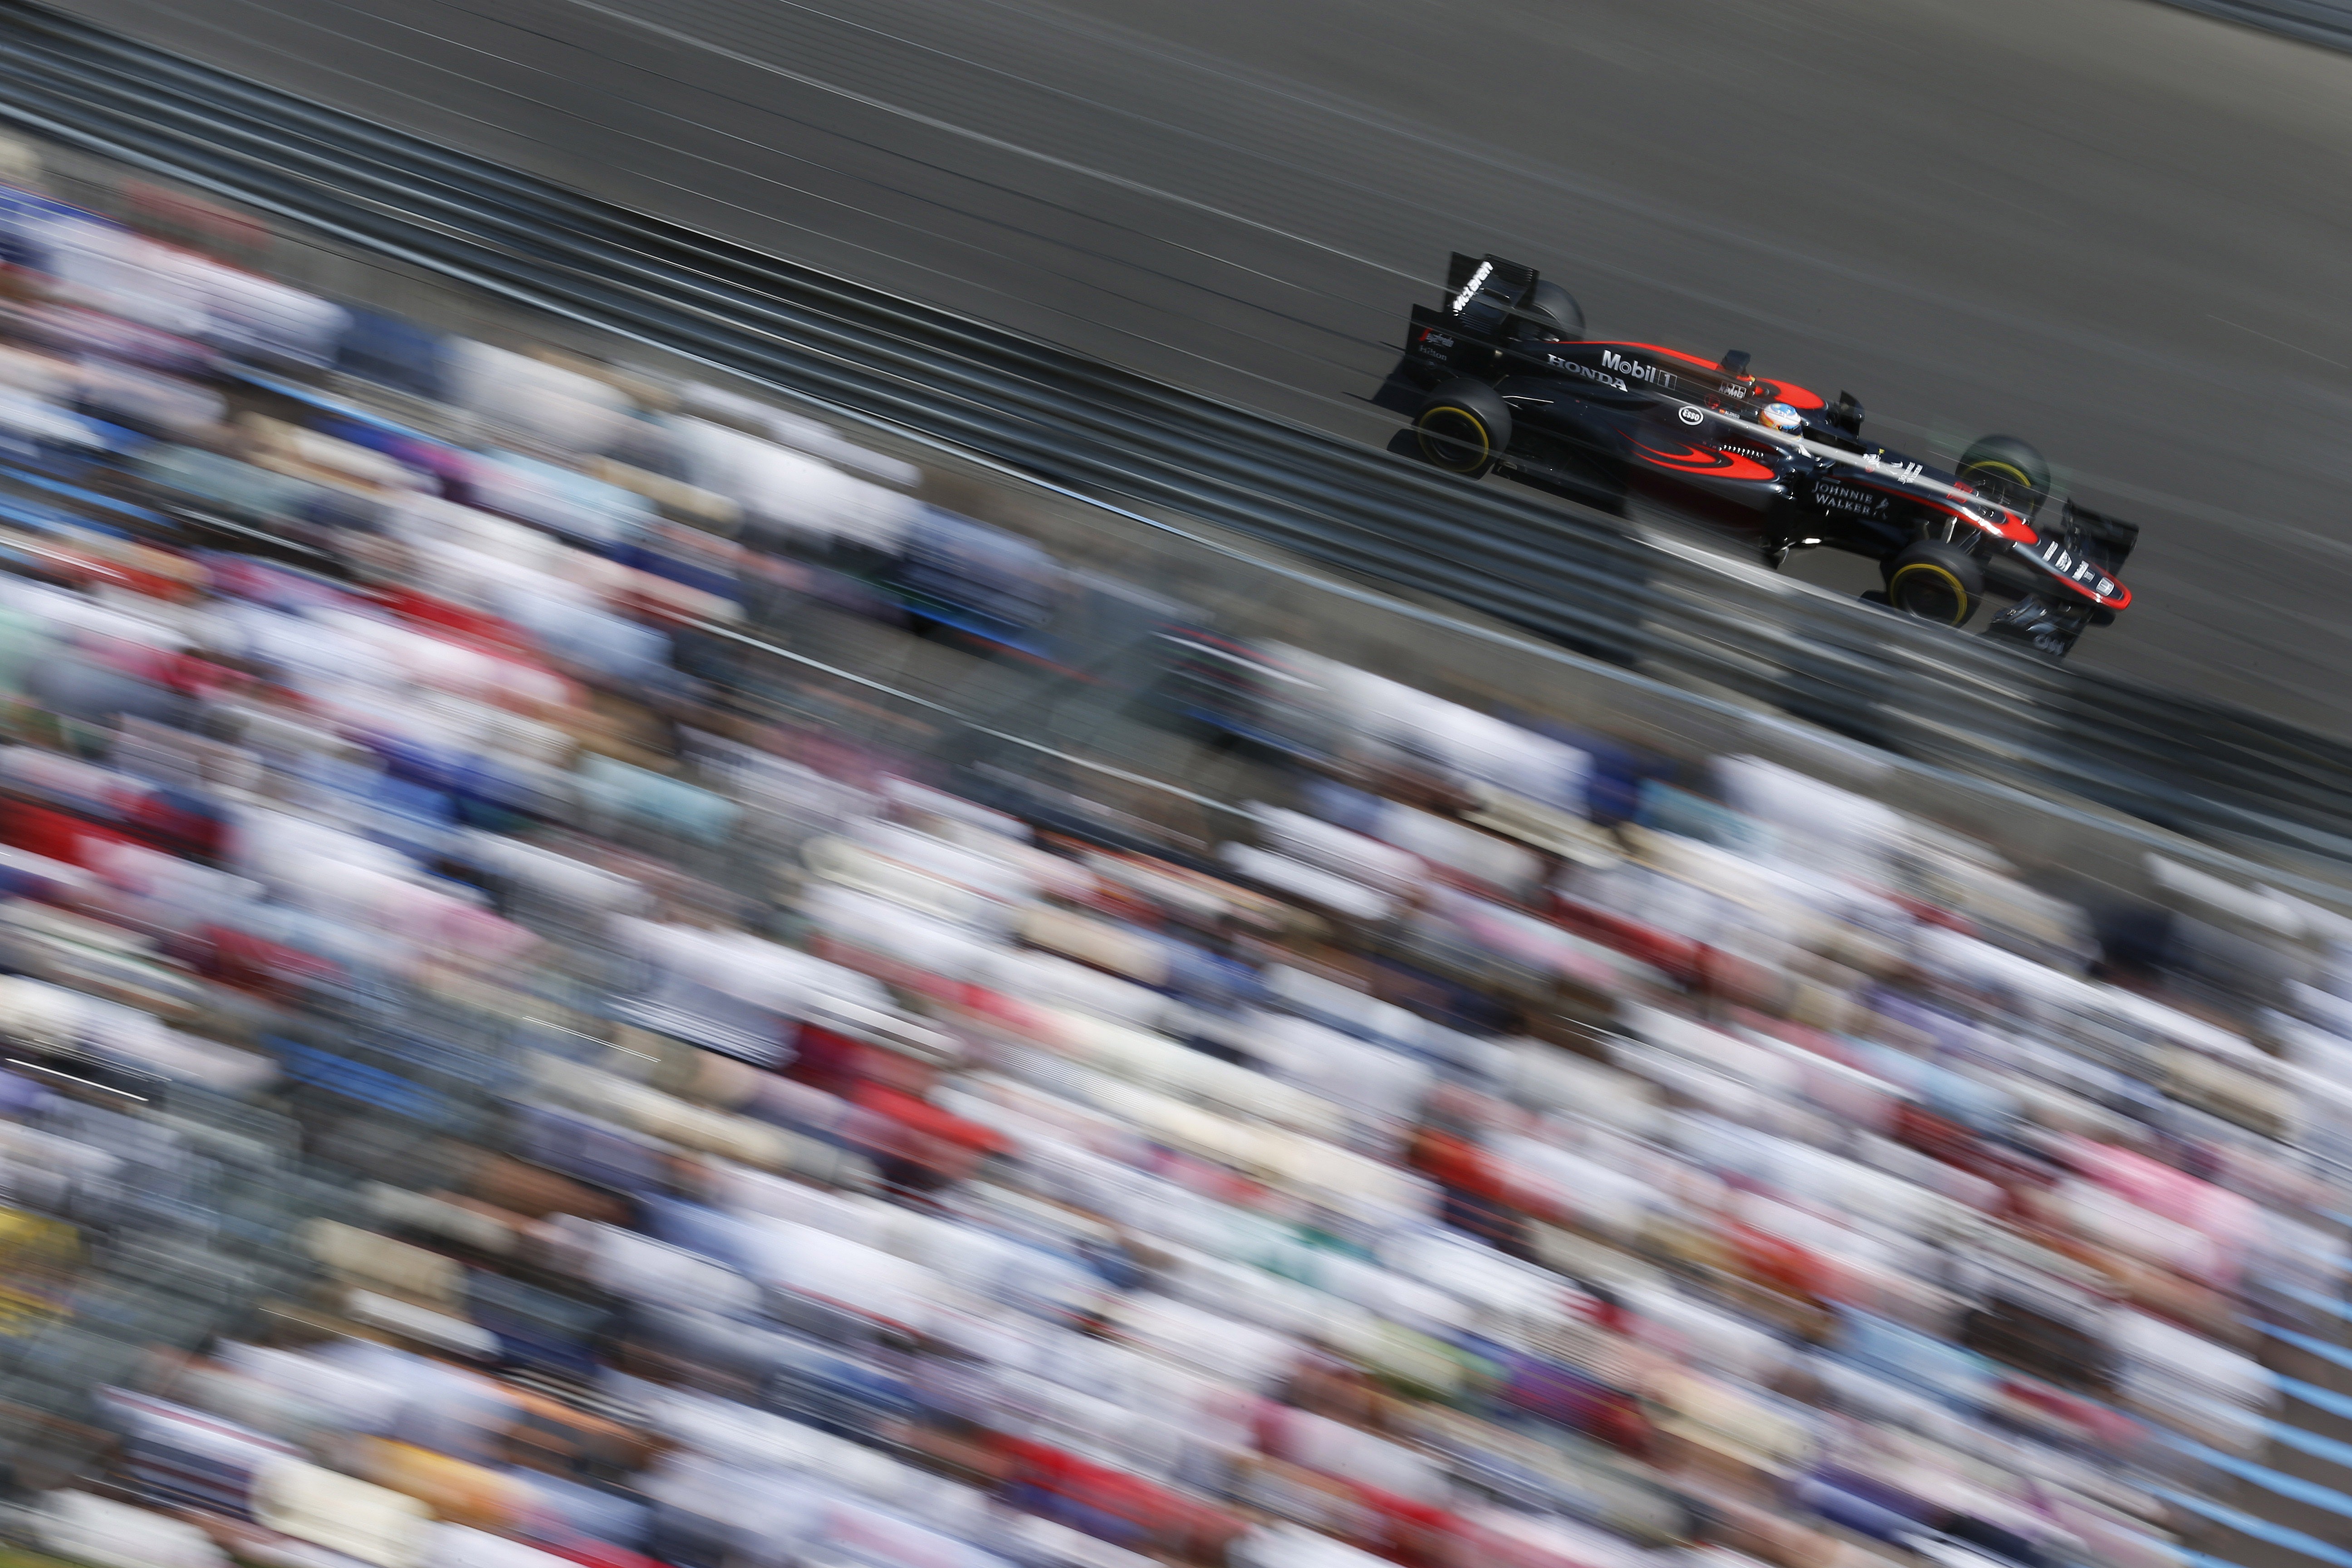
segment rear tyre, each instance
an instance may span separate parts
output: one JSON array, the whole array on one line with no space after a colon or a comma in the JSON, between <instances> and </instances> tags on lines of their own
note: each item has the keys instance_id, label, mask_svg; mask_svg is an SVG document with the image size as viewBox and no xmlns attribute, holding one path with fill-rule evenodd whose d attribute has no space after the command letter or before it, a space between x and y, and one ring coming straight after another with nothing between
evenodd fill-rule
<instances>
[{"instance_id":1,"label":"rear tyre","mask_svg":"<svg viewBox=\"0 0 2352 1568\"><path fill-rule=\"evenodd\" d=\"M1965 625L1982 600L1984 586L1981 564L1962 546L1936 541L1919 541L1906 548L1888 566L1886 598L1891 606L1913 617L1956 627Z\"/></svg>"},{"instance_id":2,"label":"rear tyre","mask_svg":"<svg viewBox=\"0 0 2352 1568\"><path fill-rule=\"evenodd\" d=\"M1413 425L1422 458L1437 468L1472 479L1485 476L1507 449L1512 431L1511 411L1500 395L1488 384L1465 376L1440 385L1425 399Z\"/></svg>"},{"instance_id":3,"label":"rear tyre","mask_svg":"<svg viewBox=\"0 0 2352 1568\"><path fill-rule=\"evenodd\" d=\"M2050 491L2051 479L2048 463L2034 447L2017 437L1996 435L1981 437L1961 456L1957 476L1979 493L2031 521Z\"/></svg>"},{"instance_id":4,"label":"rear tyre","mask_svg":"<svg viewBox=\"0 0 2352 1568\"><path fill-rule=\"evenodd\" d=\"M1564 288L1549 281L1538 281L1517 311L1520 319L1520 335L1533 335L1563 342L1582 341L1584 325L1580 306Z\"/></svg>"}]
</instances>

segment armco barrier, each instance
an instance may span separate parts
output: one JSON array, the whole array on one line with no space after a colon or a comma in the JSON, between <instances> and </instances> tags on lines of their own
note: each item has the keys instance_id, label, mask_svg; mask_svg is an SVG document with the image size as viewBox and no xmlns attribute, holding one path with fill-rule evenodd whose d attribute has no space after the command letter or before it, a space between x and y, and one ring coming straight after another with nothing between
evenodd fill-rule
<instances>
[{"instance_id":1,"label":"armco barrier","mask_svg":"<svg viewBox=\"0 0 2352 1568\"><path fill-rule=\"evenodd\" d=\"M1012 334L665 225L18 4L0 5L0 121L173 178L494 294L730 371L863 422L880 422L961 449L1075 494L1124 500L1140 521L1194 520L1351 575L1439 596L1556 643L1681 684L1697 684L1900 754L1979 776L2071 795L2202 838L2289 858L2352 858L2352 747L2222 705L2189 701L1891 618L1768 574L1658 548L1604 518L1464 484L1357 446L1230 408Z\"/></svg>"}]
</instances>

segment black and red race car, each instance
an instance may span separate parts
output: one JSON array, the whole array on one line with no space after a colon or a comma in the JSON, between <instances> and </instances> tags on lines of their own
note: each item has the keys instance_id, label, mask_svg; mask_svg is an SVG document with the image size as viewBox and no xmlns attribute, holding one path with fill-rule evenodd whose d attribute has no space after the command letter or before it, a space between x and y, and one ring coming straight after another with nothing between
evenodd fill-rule
<instances>
[{"instance_id":1,"label":"black and red race car","mask_svg":"<svg viewBox=\"0 0 2352 1568\"><path fill-rule=\"evenodd\" d=\"M2106 624L2133 599L2119 573L2137 540L2137 526L2063 501L2052 513L2049 467L2035 449L2011 436L1979 440L1948 473L1863 439L1863 408L1848 393L1832 404L1805 388L1757 376L1743 352L1711 360L1643 342L1587 339L1577 301L1527 266L1454 254L1443 303L1412 308L1407 351L1382 401L1413 416L1401 445L1432 464L1474 479L1494 471L1582 496L1620 501L1643 492L1758 536L1766 562L1777 568L1791 551L1830 546L1879 561L1886 589L1868 597L1908 615L1958 627L1991 595L2015 601L1990 622L1988 633L2063 656L2088 626Z\"/></svg>"}]
</instances>

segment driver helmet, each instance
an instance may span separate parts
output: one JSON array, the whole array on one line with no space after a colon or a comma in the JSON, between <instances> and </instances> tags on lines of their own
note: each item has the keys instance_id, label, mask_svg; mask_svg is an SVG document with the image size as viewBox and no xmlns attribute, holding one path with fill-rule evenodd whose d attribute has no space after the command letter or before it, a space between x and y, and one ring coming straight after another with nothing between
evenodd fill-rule
<instances>
[{"instance_id":1,"label":"driver helmet","mask_svg":"<svg viewBox=\"0 0 2352 1568\"><path fill-rule=\"evenodd\" d=\"M1793 436L1801 433L1803 426L1802 416L1794 407L1785 403L1776 402L1766 406L1759 412L1759 418L1766 427L1778 433Z\"/></svg>"}]
</instances>

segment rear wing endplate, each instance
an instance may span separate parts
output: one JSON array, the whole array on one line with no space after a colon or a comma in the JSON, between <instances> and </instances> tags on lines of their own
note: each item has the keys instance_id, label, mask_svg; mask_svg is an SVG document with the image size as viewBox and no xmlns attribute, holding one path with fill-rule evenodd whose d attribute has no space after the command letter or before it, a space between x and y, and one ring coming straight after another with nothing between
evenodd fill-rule
<instances>
[{"instance_id":1,"label":"rear wing endplate","mask_svg":"<svg viewBox=\"0 0 2352 1568\"><path fill-rule=\"evenodd\" d=\"M1491 255L1477 258L1455 252L1450 258L1445 297L1441 307L1455 329L1469 336L1486 339L1503 336L1507 322L1527 300L1538 279L1537 270Z\"/></svg>"}]
</instances>

